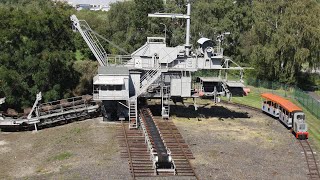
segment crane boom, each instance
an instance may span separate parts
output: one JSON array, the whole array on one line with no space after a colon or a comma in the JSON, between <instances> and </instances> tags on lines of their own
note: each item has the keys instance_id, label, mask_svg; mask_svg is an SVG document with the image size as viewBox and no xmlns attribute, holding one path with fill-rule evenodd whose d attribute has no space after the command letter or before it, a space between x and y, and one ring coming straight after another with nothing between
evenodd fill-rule
<instances>
[{"instance_id":1,"label":"crane boom","mask_svg":"<svg viewBox=\"0 0 320 180\"><path fill-rule=\"evenodd\" d=\"M92 30L85 20L80 20L74 15L73 14L70 18L73 24L73 27L77 29L80 33L83 38L96 58L100 65L100 66L104 66L108 65L108 64L107 60L106 62L107 54L105 50L99 41L95 34Z\"/></svg>"}]
</instances>

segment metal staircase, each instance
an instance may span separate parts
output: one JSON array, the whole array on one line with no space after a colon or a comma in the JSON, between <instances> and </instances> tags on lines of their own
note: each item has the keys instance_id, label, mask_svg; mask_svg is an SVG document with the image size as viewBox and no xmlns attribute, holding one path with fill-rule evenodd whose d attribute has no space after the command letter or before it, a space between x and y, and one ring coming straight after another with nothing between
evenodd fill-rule
<instances>
[{"instance_id":1,"label":"metal staircase","mask_svg":"<svg viewBox=\"0 0 320 180\"><path fill-rule=\"evenodd\" d=\"M134 96L129 99L129 129L138 128L138 121L137 104L137 98L138 97Z\"/></svg>"},{"instance_id":2,"label":"metal staircase","mask_svg":"<svg viewBox=\"0 0 320 180\"><path fill-rule=\"evenodd\" d=\"M161 114L163 119L167 119L169 118L170 110L170 86L162 85L161 88L161 99L162 107Z\"/></svg>"},{"instance_id":3,"label":"metal staircase","mask_svg":"<svg viewBox=\"0 0 320 180\"><path fill-rule=\"evenodd\" d=\"M222 82L222 87L226 94L228 101L232 100L231 99L232 94L231 93L227 86L226 82Z\"/></svg>"},{"instance_id":4,"label":"metal staircase","mask_svg":"<svg viewBox=\"0 0 320 180\"><path fill-rule=\"evenodd\" d=\"M74 15L73 14L70 18L73 23L73 27L77 29L79 31L83 38L86 42L90 49L91 50L101 66L105 66L109 63L107 61L106 63L107 54L105 50L94 33L93 32L89 25L88 25L86 21L82 20L80 20Z\"/></svg>"},{"instance_id":5,"label":"metal staircase","mask_svg":"<svg viewBox=\"0 0 320 180\"><path fill-rule=\"evenodd\" d=\"M140 82L140 89L136 93L136 97L140 96L143 93L147 91L148 87L152 84L160 77L162 72L161 70L161 66L159 64L157 67L150 70L141 77Z\"/></svg>"},{"instance_id":6,"label":"metal staircase","mask_svg":"<svg viewBox=\"0 0 320 180\"><path fill-rule=\"evenodd\" d=\"M161 71L160 66L150 70L146 73L142 77L140 81L140 89L137 91L136 92L135 96L130 97L129 100L129 127L130 129L134 128L138 128L138 123L137 104L137 97L139 97L142 93L146 92L150 85L156 81L161 75Z\"/></svg>"}]
</instances>

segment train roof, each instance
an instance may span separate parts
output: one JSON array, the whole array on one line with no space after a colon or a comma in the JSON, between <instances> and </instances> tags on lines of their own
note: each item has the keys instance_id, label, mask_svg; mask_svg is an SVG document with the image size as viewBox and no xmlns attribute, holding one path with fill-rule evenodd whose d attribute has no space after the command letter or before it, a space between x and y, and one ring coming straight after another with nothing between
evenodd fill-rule
<instances>
[{"instance_id":1,"label":"train roof","mask_svg":"<svg viewBox=\"0 0 320 180\"><path fill-rule=\"evenodd\" d=\"M261 96L266 99L270 100L278 104L283 108L287 110L288 112L301 111L302 111L302 109L290 101L282 97L278 96L274 94L268 93L262 93Z\"/></svg>"}]
</instances>

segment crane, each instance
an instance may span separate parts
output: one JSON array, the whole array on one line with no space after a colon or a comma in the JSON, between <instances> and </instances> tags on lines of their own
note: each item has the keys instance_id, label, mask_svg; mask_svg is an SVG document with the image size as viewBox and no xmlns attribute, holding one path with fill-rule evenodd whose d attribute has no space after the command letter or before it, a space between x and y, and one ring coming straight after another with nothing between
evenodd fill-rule
<instances>
[{"instance_id":1,"label":"crane","mask_svg":"<svg viewBox=\"0 0 320 180\"><path fill-rule=\"evenodd\" d=\"M108 66L110 62L108 60L108 55L107 53L101 44L98 38L98 37L106 41L113 46L122 52L127 55L129 54L128 52L111 41L105 38L96 32L91 29L91 28L85 20L80 20L75 16L77 15L72 15L70 18L72 22L74 30L78 30L85 41L96 58L99 63L100 66ZM127 58L131 58L129 57L124 57ZM120 58L119 55L118 58ZM113 59L115 58L114 56Z\"/></svg>"}]
</instances>

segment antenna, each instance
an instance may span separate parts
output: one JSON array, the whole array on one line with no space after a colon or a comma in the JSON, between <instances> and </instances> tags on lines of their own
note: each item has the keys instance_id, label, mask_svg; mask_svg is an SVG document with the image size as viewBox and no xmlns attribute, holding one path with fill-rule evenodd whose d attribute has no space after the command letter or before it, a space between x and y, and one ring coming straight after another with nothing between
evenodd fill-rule
<instances>
[{"instance_id":1,"label":"antenna","mask_svg":"<svg viewBox=\"0 0 320 180\"><path fill-rule=\"evenodd\" d=\"M148 14L148 17L157 17L174 18L179 18L186 19L187 24L186 29L186 34L185 47L187 56L189 56L191 47L190 42L190 32L191 12L191 5L190 0L187 0L187 14L180 14L164 13L160 13Z\"/></svg>"}]
</instances>

